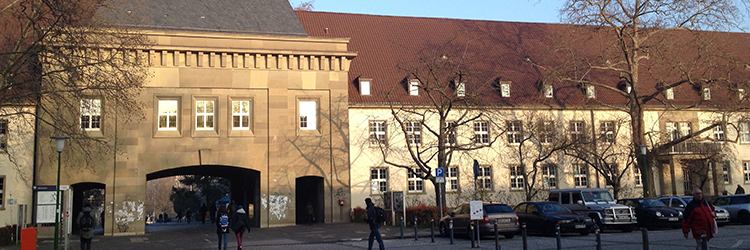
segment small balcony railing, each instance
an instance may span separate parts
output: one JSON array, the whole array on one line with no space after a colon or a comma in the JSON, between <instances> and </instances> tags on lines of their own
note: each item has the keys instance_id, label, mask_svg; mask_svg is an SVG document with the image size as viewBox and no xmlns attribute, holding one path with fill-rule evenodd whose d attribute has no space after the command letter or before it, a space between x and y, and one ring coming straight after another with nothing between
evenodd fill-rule
<instances>
[{"instance_id":1,"label":"small balcony railing","mask_svg":"<svg viewBox=\"0 0 750 250\"><path fill-rule=\"evenodd\" d=\"M700 142L686 141L688 142L683 142L676 145L672 146L668 153L669 154L693 154L712 153L719 152L722 148L722 144L718 142Z\"/></svg>"}]
</instances>

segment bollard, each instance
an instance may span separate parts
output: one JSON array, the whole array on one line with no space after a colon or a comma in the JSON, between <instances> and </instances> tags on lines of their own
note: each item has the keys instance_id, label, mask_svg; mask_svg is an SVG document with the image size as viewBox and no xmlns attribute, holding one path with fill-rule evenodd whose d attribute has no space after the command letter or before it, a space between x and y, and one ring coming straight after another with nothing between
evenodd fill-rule
<instances>
[{"instance_id":1,"label":"bollard","mask_svg":"<svg viewBox=\"0 0 750 250\"><path fill-rule=\"evenodd\" d=\"M560 226L559 224L555 224L555 230L556 244L556 248L557 250L561 250L561 235Z\"/></svg>"},{"instance_id":2,"label":"bollard","mask_svg":"<svg viewBox=\"0 0 750 250\"><path fill-rule=\"evenodd\" d=\"M497 218L493 223L494 234L495 240L495 249L498 250L500 249L499 236L497 221Z\"/></svg>"},{"instance_id":3,"label":"bollard","mask_svg":"<svg viewBox=\"0 0 750 250\"><path fill-rule=\"evenodd\" d=\"M401 216L400 218L399 216L400 230L400 239L403 239L404 237L404 232L405 222L403 216Z\"/></svg>"},{"instance_id":4,"label":"bollard","mask_svg":"<svg viewBox=\"0 0 750 250\"><path fill-rule=\"evenodd\" d=\"M472 223L470 223L469 228L469 232L471 235L471 248L475 248L475 241L474 224Z\"/></svg>"},{"instance_id":5,"label":"bollard","mask_svg":"<svg viewBox=\"0 0 750 250\"><path fill-rule=\"evenodd\" d=\"M453 245L454 243L454 235L453 224L453 220L451 217L449 220L449 232L450 244Z\"/></svg>"},{"instance_id":6,"label":"bollard","mask_svg":"<svg viewBox=\"0 0 750 250\"><path fill-rule=\"evenodd\" d=\"M702 234L701 237L701 249L704 250L708 250L708 242L707 238L705 234Z\"/></svg>"},{"instance_id":7,"label":"bollard","mask_svg":"<svg viewBox=\"0 0 750 250\"><path fill-rule=\"evenodd\" d=\"M435 223L434 219L431 219L430 224L430 229L431 243L434 243L435 242L434 233L434 227Z\"/></svg>"},{"instance_id":8,"label":"bollard","mask_svg":"<svg viewBox=\"0 0 750 250\"><path fill-rule=\"evenodd\" d=\"M596 250L601 250L601 236L599 228L597 228L595 229L596 243Z\"/></svg>"},{"instance_id":9,"label":"bollard","mask_svg":"<svg viewBox=\"0 0 750 250\"><path fill-rule=\"evenodd\" d=\"M649 248L649 243L648 232L646 228L641 228L642 235L643 249L644 250L648 250Z\"/></svg>"},{"instance_id":10,"label":"bollard","mask_svg":"<svg viewBox=\"0 0 750 250\"><path fill-rule=\"evenodd\" d=\"M476 242L477 248L481 248L480 244L481 238L481 231L479 221L477 221L475 222L475 226Z\"/></svg>"},{"instance_id":11,"label":"bollard","mask_svg":"<svg viewBox=\"0 0 750 250\"><path fill-rule=\"evenodd\" d=\"M413 221L414 223L414 240L417 241L418 239L418 235L417 233L418 229L417 218L415 214Z\"/></svg>"},{"instance_id":12,"label":"bollard","mask_svg":"<svg viewBox=\"0 0 750 250\"><path fill-rule=\"evenodd\" d=\"M521 226L522 236L522 242L523 250L527 250L528 249L527 240L527 225L524 223L523 222Z\"/></svg>"}]
</instances>

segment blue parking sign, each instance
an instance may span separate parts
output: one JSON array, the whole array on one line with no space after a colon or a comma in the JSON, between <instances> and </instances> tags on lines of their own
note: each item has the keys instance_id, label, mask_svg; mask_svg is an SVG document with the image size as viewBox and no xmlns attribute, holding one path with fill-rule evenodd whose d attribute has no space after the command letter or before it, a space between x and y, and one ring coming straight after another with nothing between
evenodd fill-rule
<instances>
[{"instance_id":1,"label":"blue parking sign","mask_svg":"<svg viewBox=\"0 0 750 250\"><path fill-rule=\"evenodd\" d=\"M437 168L436 171L436 177L443 177L445 176L445 172L444 168Z\"/></svg>"}]
</instances>

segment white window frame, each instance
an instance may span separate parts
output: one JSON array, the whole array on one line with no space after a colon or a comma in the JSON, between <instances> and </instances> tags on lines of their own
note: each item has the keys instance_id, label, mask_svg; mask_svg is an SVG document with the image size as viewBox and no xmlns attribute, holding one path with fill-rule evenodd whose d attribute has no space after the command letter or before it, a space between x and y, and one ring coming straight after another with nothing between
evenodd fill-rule
<instances>
[{"instance_id":1,"label":"white window frame","mask_svg":"<svg viewBox=\"0 0 750 250\"><path fill-rule=\"evenodd\" d=\"M615 135L616 125L614 121L601 121L600 124L600 130L601 136L603 141L607 143L615 143L616 140Z\"/></svg>"},{"instance_id":2,"label":"white window frame","mask_svg":"<svg viewBox=\"0 0 750 250\"><path fill-rule=\"evenodd\" d=\"M548 144L552 143L553 139L555 136L555 125L554 121L548 120L542 120L544 121L540 121L540 135L539 137L540 143L544 144Z\"/></svg>"},{"instance_id":3,"label":"white window frame","mask_svg":"<svg viewBox=\"0 0 750 250\"><path fill-rule=\"evenodd\" d=\"M674 98L674 89L672 88L667 88L665 91L665 98L668 100L673 100Z\"/></svg>"},{"instance_id":4,"label":"white window frame","mask_svg":"<svg viewBox=\"0 0 750 250\"><path fill-rule=\"evenodd\" d=\"M194 111L195 113L195 131L210 131L215 130L216 124L216 101L212 99L197 99L194 101L195 107ZM201 123L199 118L203 118ZM209 120L212 122L209 124Z\"/></svg>"},{"instance_id":5,"label":"white window frame","mask_svg":"<svg viewBox=\"0 0 750 250\"><path fill-rule=\"evenodd\" d=\"M501 98L502 97L506 97L506 98L511 96L511 88L510 83L505 82L501 82L500 85Z\"/></svg>"},{"instance_id":6,"label":"white window frame","mask_svg":"<svg viewBox=\"0 0 750 250\"><path fill-rule=\"evenodd\" d=\"M703 100L711 100L711 89L707 87L704 87L702 90L702 96Z\"/></svg>"},{"instance_id":7,"label":"white window frame","mask_svg":"<svg viewBox=\"0 0 750 250\"><path fill-rule=\"evenodd\" d=\"M739 125L739 139L740 143L750 143L750 121L741 121Z\"/></svg>"},{"instance_id":8,"label":"white window frame","mask_svg":"<svg viewBox=\"0 0 750 250\"><path fill-rule=\"evenodd\" d=\"M642 187L643 181L641 172L639 167L635 166L633 168L634 182L636 187Z\"/></svg>"},{"instance_id":9,"label":"white window frame","mask_svg":"<svg viewBox=\"0 0 750 250\"><path fill-rule=\"evenodd\" d=\"M360 94L363 96L370 96L371 94L371 80L367 79L360 79L359 82L359 86Z\"/></svg>"},{"instance_id":10,"label":"white window frame","mask_svg":"<svg viewBox=\"0 0 750 250\"><path fill-rule=\"evenodd\" d=\"M179 126L180 120L180 104L179 100L175 99L159 99L157 102L157 131L177 131ZM174 103L174 110L171 110L171 107L166 107L167 105L172 106ZM165 117L164 124L162 124L162 117Z\"/></svg>"},{"instance_id":11,"label":"white window frame","mask_svg":"<svg viewBox=\"0 0 750 250\"><path fill-rule=\"evenodd\" d=\"M670 141L674 141L680 138L680 131L678 127L678 123L676 122L666 122L665 125L665 130Z\"/></svg>"},{"instance_id":12,"label":"white window frame","mask_svg":"<svg viewBox=\"0 0 750 250\"><path fill-rule=\"evenodd\" d=\"M493 188L492 175L492 167L488 165L480 165L478 169L479 169L479 171L477 175L477 182L478 180L477 186L479 190L492 190Z\"/></svg>"},{"instance_id":13,"label":"white window frame","mask_svg":"<svg viewBox=\"0 0 750 250\"><path fill-rule=\"evenodd\" d=\"M370 169L371 189L371 194L381 194L389 190L388 179L388 168L380 167L375 167Z\"/></svg>"},{"instance_id":14,"label":"white window frame","mask_svg":"<svg viewBox=\"0 0 750 250\"><path fill-rule=\"evenodd\" d=\"M387 145L387 128L386 121L382 120L371 120L368 122L369 126L369 135L370 145L372 146Z\"/></svg>"},{"instance_id":15,"label":"white window frame","mask_svg":"<svg viewBox=\"0 0 750 250\"><path fill-rule=\"evenodd\" d=\"M457 142L457 136L456 132L457 128L457 123L454 121L446 121L445 127L446 129L446 136L445 141L446 145L455 145Z\"/></svg>"},{"instance_id":16,"label":"white window frame","mask_svg":"<svg viewBox=\"0 0 750 250\"><path fill-rule=\"evenodd\" d=\"M490 140L489 121L475 121L474 124L474 143L478 144L482 144L486 145L490 143Z\"/></svg>"},{"instance_id":17,"label":"white window frame","mask_svg":"<svg viewBox=\"0 0 750 250\"><path fill-rule=\"evenodd\" d=\"M721 166L722 178L723 184L730 184L731 182L731 162L729 161L722 161L724 162L720 162Z\"/></svg>"},{"instance_id":18,"label":"white window frame","mask_svg":"<svg viewBox=\"0 0 750 250\"><path fill-rule=\"evenodd\" d=\"M408 171L407 169L407 192L410 193L423 193L424 191L424 180L421 178L415 173L413 172L422 171L418 169L413 169L413 171Z\"/></svg>"},{"instance_id":19,"label":"white window frame","mask_svg":"<svg viewBox=\"0 0 750 250\"><path fill-rule=\"evenodd\" d=\"M459 97L465 97L466 95L466 84L463 82L458 82L456 86L456 96Z\"/></svg>"},{"instance_id":20,"label":"white window frame","mask_svg":"<svg viewBox=\"0 0 750 250\"><path fill-rule=\"evenodd\" d=\"M544 95L546 98L553 98L554 96L554 90L553 85L549 84L545 84L543 87Z\"/></svg>"},{"instance_id":21,"label":"white window frame","mask_svg":"<svg viewBox=\"0 0 750 250\"><path fill-rule=\"evenodd\" d=\"M0 119L0 152L8 151L7 150L8 146L9 128L9 120L5 119Z\"/></svg>"},{"instance_id":22,"label":"white window frame","mask_svg":"<svg viewBox=\"0 0 750 250\"><path fill-rule=\"evenodd\" d=\"M592 85L586 85L585 88L585 92L586 98L591 99L596 98L596 86Z\"/></svg>"},{"instance_id":23,"label":"white window frame","mask_svg":"<svg viewBox=\"0 0 750 250\"><path fill-rule=\"evenodd\" d=\"M409 95L412 96L418 96L419 94L419 87L420 83L419 80L413 79L409 81Z\"/></svg>"},{"instance_id":24,"label":"white window frame","mask_svg":"<svg viewBox=\"0 0 750 250\"><path fill-rule=\"evenodd\" d=\"M506 127L507 140L508 144L515 145L520 144L523 139L523 122L519 120L512 120L506 122Z\"/></svg>"},{"instance_id":25,"label":"white window frame","mask_svg":"<svg viewBox=\"0 0 750 250\"><path fill-rule=\"evenodd\" d=\"M715 127L714 126L713 133L714 139L718 141L725 141L726 139L726 131L724 126L723 125L719 125Z\"/></svg>"},{"instance_id":26,"label":"white window frame","mask_svg":"<svg viewBox=\"0 0 750 250\"><path fill-rule=\"evenodd\" d=\"M575 163L577 164L573 164L574 170L574 176L573 174L574 182L574 187L577 188L587 188L589 184L588 179L589 175L588 170L588 165L580 163Z\"/></svg>"},{"instance_id":27,"label":"white window frame","mask_svg":"<svg viewBox=\"0 0 750 250\"><path fill-rule=\"evenodd\" d=\"M317 100L305 99L299 99L298 102L298 111L297 126L299 130L306 131L312 131L318 129L318 109L319 105ZM312 107L308 106L312 104Z\"/></svg>"},{"instance_id":28,"label":"white window frame","mask_svg":"<svg viewBox=\"0 0 750 250\"><path fill-rule=\"evenodd\" d=\"M522 166L520 165L510 165L509 168L510 172L509 176L510 180L510 190L522 190L524 189L526 184L525 185L524 171Z\"/></svg>"},{"instance_id":29,"label":"white window frame","mask_svg":"<svg viewBox=\"0 0 750 250\"><path fill-rule=\"evenodd\" d=\"M446 168L445 178L446 182L445 188L446 186L446 191L451 192L455 192L460 190L459 173L459 169L456 165L451 167Z\"/></svg>"},{"instance_id":30,"label":"white window frame","mask_svg":"<svg viewBox=\"0 0 750 250\"><path fill-rule=\"evenodd\" d=\"M750 161L745 161L741 164L743 164L743 175L744 183L748 184L749 182L750 184Z\"/></svg>"},{"instance_id":31,"label":"white window frame","mask_svg":"<svg viewBox=\"0 0 750 250\"><path fill-rule=\"evenodd\" d=\"M101 99L97 98L85 98L81 99L80 106L80 127L85 131L101 131L102 113L102 103Z\"/></svg>"},{"instance_id":32,"label":"white window frame","mask_svg":"<svg viewBox=\"0 0 750 250\"><path fill-rule=\"evenodd\" d=\"M577 141L581 140L586 137L585 136L586 131L585 128L585 122L583 121L570 121L569 124L569 129L572 141Z\"/></svg>"},{"instance_id":33,"label":"white window frame","mask_svg":"<svg viewBox=\"0 0 750 250\"><path fill-rule=\"evenodd\" d=\"M559 188L559 185L557 175L558 169L557 165L550 163L548 164L544 164L542 167L542 176L543 182L546 187L551 189L555 188Z\"/></svg>"},{"instance_id":34,"label":"white window frame","mask_svg":"<svg viewBox=\"0 0 750 250\"><path fill-rule=\"evenodd\" d=\"M253 106L251 100L233 100L230 102L232 115L231 121L232 123L232 130L250 130L252 122L252 110ZM235 122L236 119L239 122ZM239 124L239 126L236 125Z\"/></svg>"},{"instance_id":35,"label":"white window frame","mask_svg":"<svg viewBox=\"0 0 750 250\"><path fill-rule=\"evenodd\" d=\"M421 145L422 141L422 124L418 121L405 121L405 131L407 138L407 142L411 145L417 146Z\"/></svg>"}]
</instances>

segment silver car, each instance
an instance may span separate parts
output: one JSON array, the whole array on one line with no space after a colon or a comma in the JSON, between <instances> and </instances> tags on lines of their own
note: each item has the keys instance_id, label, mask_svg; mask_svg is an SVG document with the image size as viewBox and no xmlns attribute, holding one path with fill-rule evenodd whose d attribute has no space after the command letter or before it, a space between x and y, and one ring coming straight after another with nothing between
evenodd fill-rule
<instances>
[{"instance_id":1,"label":"silver car","mask_svg":"<svg viewBox=\"0 0 750 250\"><path fill-rule=\"evenodd\" d=\"M684 212L684 210L687 205L694 198L691 196L665 196L658 199L666 204L666 205L679 211ZM719 226L724 225L730 222L730 216L729 212L725 209L719 206L715 206L715 211L716 221Z\"/></svg>"},{"instance_id":2,"label":"silver car","mask_svg":"<svg viewBox=\"0 0 750 250\"><path fill-rule=\"evenodd\" d=\"M730 218L731 221L746 224L750 224L750 195L746 194L739 195L721 196L715 198L713 204L717 206L721 206L729 212Z\"/></svg>"}]
</instances>

